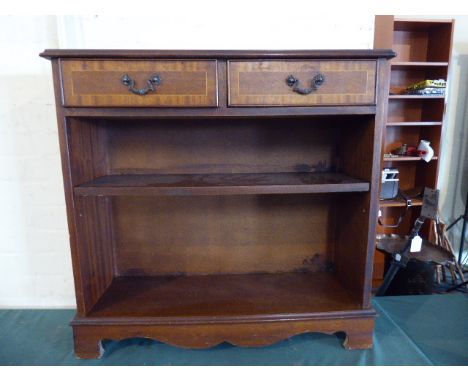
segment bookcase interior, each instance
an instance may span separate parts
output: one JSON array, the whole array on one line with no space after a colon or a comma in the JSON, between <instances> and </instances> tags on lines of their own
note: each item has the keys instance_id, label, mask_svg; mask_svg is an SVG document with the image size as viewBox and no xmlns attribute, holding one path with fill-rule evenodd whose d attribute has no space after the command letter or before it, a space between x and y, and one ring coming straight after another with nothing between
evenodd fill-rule
<instances>
[{"instance_id":1,"label":"bookcase interior","mask_svg":"<svg viewBox=\"0 0 468 382\"><path fill-rule=\"evenodd\" d=\"M445 62L449 61L451 45L452 24L450 20L432 21L396 19L394 23L393 42L393 48L397 55L394 61L399 62Z\"/></svg>"},{"instance_id":2,"label":"bookcase interior","mask_svg":"<svg viewBox=\"0 0 468 382\"><path fill-rule=\"evenodd\" d=\"M373 117L365 115L346 120L343 116L296 118L141 119L69 118L67 126L75 204L79 216L78 229L86 239L77 244L88 257L84 272L101 281L85 292L84 300L88 314L97 317L127 314L135 316L166 317L184 315L270 314L351 310L362 308L367 252L367 230L362 228L369 224L367 209L372 171Z\"/></svg>"}]
</instances>

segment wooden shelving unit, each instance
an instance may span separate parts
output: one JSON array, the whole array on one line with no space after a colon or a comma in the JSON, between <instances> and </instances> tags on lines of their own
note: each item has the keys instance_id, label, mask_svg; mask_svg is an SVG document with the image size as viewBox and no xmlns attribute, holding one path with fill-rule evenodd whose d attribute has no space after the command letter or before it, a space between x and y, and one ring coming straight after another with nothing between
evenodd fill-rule
<instances>
[{"instance_id":1,"label":"wooden shelving unit","mask_svg":"<svg viewBox=\"0 0 468 382\"><path fill-rule=\"evenodd\" d=\"M422 96L402 94L407 86L426 79L442 79L447 80L450 68L452 40L454 20L434 20L399 18L392 16L376 16L374 47L393 49L398 55L390 61L390 94L388 99L386 128L384 129L382 153L388 153L405 143L416 146L422 139L430 141L435 153L434 159L427 163L419 158L409 157L394 158L382 157L382 167L397 167L400 174L400 187L404 190L426 187L437 187L440 149L444 130L445 96L435 95ZM407 203L399 199L380 201L382 215L381 220L387 224L392 224L401 216ZM421 199L417 198L413 202L413 207L409 210L400 226L394 229L378 227L378 233L395 233L408 234L420 211ZM384 275L383 255L376 250L374 265L374 286L378 286ZM429 229L423 233L428 236Z\"/></svg>"},{"instance_id":2,"label":"wooden shelving unit","mask_svg":"<svg viewBox=\"0 0 468 382\"><path fill-rule=\"evenodd\" d=\"M407 202L401 198L394 198L396 199L387 200L383 200L380 202L380 206L385 208L394 207L405 207L407 206ZM422 200L421 196L416 198L412 198L412 205L415 206L421 206L422 204Z\"/></svg>"},{"instance_id":3,"label":"wooden shelving unit","mask_svg":"<svg viewBox=\"0 0 468 382\"><path fill-rule=\"evenodd\" d=\"M389 99L409 99L407 100L416 99L422 99L426 100L431 99L443 99L446 97L442 95L389 95Z\"/></svg>"},{"instance_id":4,"label":"wooden shelving unit","mask_svg":"<svg viewBox=\"0 0 468 382\"><path fill-rule=\"evenodd\" d=\"M388 122L387 121L386 126L442 126L442 122L433 122L427 121L425 122L419 121L417 122Z\"/></svg>"},{"instance_id":5,"label":"wooden shelving unit","mask_svg":"<svg viewBox=\"0 0 468 382\"><path fill-rule=\"evenodd\" d=\"M424 160L420 157L408 156L399 156L397 157L384 157L383 160L385 162L416 162ZM437 156L433 156L431 159L431 161L439 160Z\"/></svg>"}]
</instances>

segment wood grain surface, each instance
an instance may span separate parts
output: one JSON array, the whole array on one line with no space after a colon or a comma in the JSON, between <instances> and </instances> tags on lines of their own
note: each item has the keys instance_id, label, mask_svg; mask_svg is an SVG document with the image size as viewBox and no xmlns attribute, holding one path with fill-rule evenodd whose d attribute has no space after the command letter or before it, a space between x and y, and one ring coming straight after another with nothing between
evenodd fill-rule
<instances>
[{"instance_id":1,"label":"wood grain surface","mask_svg":"<svg viewBox=\"0 0 468 382\"><path fill-rule=\"evenodd\" d=\"M236 320L254 315L264 317L286 313L291 316L309 313L351 311L359 310L360 306L339 282L335 274L328 272L309 273L305 272L289 273L185 276L181 275L152 277L124 277L116 278L89 315L89 317L156 317L161 318L161 322L195 322L223 320Z\"/></svg>"},{"instance_id":2,"label":"wood grain surface","mask_svg":"<svg viewBox=\"0 0 468 382\"><path fill-rule=\"evenodd\" d=\"M332 195L263 195L159 197L114 197L113 211L116 269L116 275L158 275L179 273L190 274L218 274L263 272L316 271L328 269L333 265L336 221Z\"/></svg>"},{"instance_id":3,"label":"wood grain surface","mask_svg":"<svg viewBox=\"0 0 468 382\"><path fill-rule=\"evenodd\" d=\"M263 173L249 174L245 173L215 174L164 174L160 175L148 174L112 175L100 177L80 185L75 190L75 195L106 195L110 196L125 195L144 196L171 195L175 196L194 195L229 195L252 194L279 194L302 193L355 192L369 191L369 183L340 173L327 172L329 173Z\"/></svg>"},{"instance_id":4,"label":"wood grain surface","mask_svg":"<svg viewBox=\"0 0 468 382\"><path fill-rule=\"evenodd\" d=\"M61 60L60 64L63 78L63 106L122 107L204 107L217 105L217 78L216 61L212 60L201 61L185 60L149 60L145 61L129 60ZM144 95L133 94L120 80L126 73L135 81L135 88L145 88L150 77L156 74L161 77L161 84L155 87L155 90Z\"/></svg>"},{"instance_id":5,"label":"wood grain surface","mask_svg":"<svg viewBox=\"0 0 468 382\"><path fill-rule=\"evenodd\" d=\"M229 105L234 106L289 106L373 104L375 103L375 95L376 65L375 61L333 61L311 60L306 61L294 60L285 61L271 60L264 60L260 61L228 61L229 87ZM300 80L301 87L307 88L311 86L312 77L320 73L324 75L326 81L317 90L309 94L299 94L295 92L287 85L286 80L290 74Z\"/></svg>"}]
</instances>

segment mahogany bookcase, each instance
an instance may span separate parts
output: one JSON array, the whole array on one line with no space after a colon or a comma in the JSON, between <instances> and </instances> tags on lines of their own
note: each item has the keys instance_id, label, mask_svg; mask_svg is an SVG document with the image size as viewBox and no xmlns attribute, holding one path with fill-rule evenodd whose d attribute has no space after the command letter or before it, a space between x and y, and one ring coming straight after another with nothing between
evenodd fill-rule
<instances>
[{"instance_id":1,"label":"mahogany bookcase","mask_svg":"<svg viewBox=\"0 0 468 382\"><path fill-rule=\"evenodd\" d=\"M224 341L243 346L263 346L303 332L346 333L346 348L371 348L375 315L371 302L371 284L380 173L381 139L388 88L388 59L395 55L391 50L306 51L228 51L46 50L41 56L52 60L59 133L78 313L72 323L77 357L94 359L102 354L101 340L144 336L187 348L205 348Z\"/></svg>"}]
</instances>

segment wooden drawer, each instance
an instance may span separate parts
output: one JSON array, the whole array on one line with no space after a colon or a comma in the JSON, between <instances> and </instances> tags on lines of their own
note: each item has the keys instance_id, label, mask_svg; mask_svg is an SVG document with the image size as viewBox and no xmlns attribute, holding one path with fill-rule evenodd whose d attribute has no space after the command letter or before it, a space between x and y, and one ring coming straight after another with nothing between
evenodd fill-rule
<instances>
[{"instance_id":1,"label":"wooden drawer","mask_svg":"<svg viewBox=\"0 0 468 382\"><path fill-rule=\"evenodd\" d=\"M215 60L98 60L62 60L60 64L63 83L63 106L92 107L208 107L217 106L217 68ZM122 78L127 75L125 84ZM147 81L154 78L151 84Z\"/></svg>"},{"instance_id":2,"label":"wooden drawer","mask_svg":"<svg viewBox=\"0 0 468 382\"><path fill-rule=\"evenodd\" d=\"M229 61L229 106L303 106L326 105L360 105L375 104L376 61L366 60L288 60L236 61Z\"/></svg>"}]
</instances>

